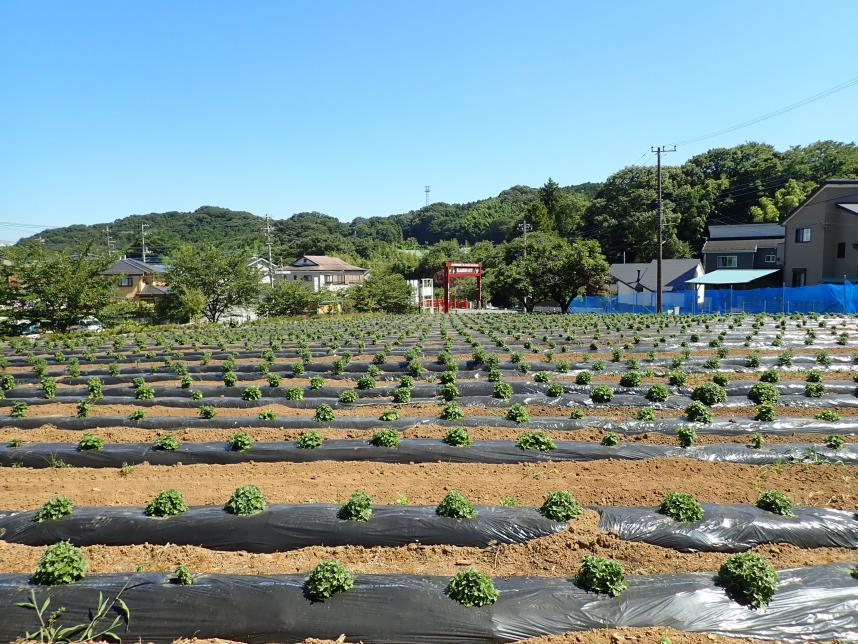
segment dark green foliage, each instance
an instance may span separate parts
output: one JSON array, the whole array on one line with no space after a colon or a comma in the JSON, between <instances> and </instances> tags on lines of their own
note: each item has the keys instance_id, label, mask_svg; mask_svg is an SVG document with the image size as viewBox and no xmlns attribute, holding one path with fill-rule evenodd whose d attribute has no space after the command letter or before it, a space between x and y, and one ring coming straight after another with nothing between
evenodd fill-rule
<instances>
[{"instance_id":1,"label":"dark green foliage","mask_svg":"<svg viewBox=\"0 0 858 644\"><path fill-rule=\"evenodd\" d=\"M455 575L450 579L447 589L447 593L450 598L465 606L472 607L477 607L494 604L499 599L499 593L495 587L491 577L475 569L471 568Z\"/></svg>"},{"instance_id":2,"label":"dark green foliage","mask_svg":"<svg viewBox=\"0 0 858 644\"><path fill-rule=\"evenodd\" d=\"M154 449L172 451L178 449L180 443L173 433L168 433L160 436L154 441L153 445Z\"/></svg>"},{"instance_id":3,"label":"dark green foliage","mask_svg":"<svg viewBox=\"0 0 858 644\"><path fill-rule=\"evenodd\" d=\"M228 387L232 387L236 385L237 381L237 375L232 371L225 371L222 377L224 385Z\"/></svg>"},{"instance_id":4,"label":"dark green foliage","mask_svg":"<svg viewBox=\"0 0 858 644\"><path fill-rule=\"evenodd\" d=\"M623 373L620 378L619 385L625 387L635 387L640 385L642 381L642 378L640 373L636 371L628 371L630 372Z\"/></svg>"},{"instance_id":5,"label":"dark green foliage","mask_svg":"<svg viewBox=\"0 0 858 644\"><path fill-rule=\"evenodd\" d=\"M551 383L547 389L547 395L551 397L558 397L563 395L564 391L564 387L562 383Z\"/></svg>"},{"instance_id":6,"label":"dark green foliage","mask_svg":"<svg viewBox=\"0 0 858 644\"><path fill-rule=\"evenodd\" d=\"M729 383L730 379L728 375L724 373L718 373L713 376L712 381L716 384L722 387L726 387Z\"/></svg>"},{"instance_id":7,"label":"dark green foliage","mask_svg":"<svg viewBox=\"0 0 858 644\"><path fill-rule=\"evenodd\" d=\"M827 422L836 422L841 419L840 415L837 411L828 409L830 410L823 410L814 415L814 419L821 420Z\"/></svg>"},{"instance_id":8,"label":"dark green foliage","mask_svg":"<svg viewBox=\"0 0 858 644\"><path fill-rule=\"evenodd\" d=\"M440 417L443 420L457 421L462 419L465 415L463 410L459 404L455 401L447 404L442 410Z\"/></svg>"},{"instance_id":9,"label":"dark green foliage","mask_svg":"<svg viewBox=\"0 0 858 644\"><path fill-rule=\"evenodd\" d=\"M467 430L462 427L453 427L447 431L443 440L446 444L457 447L467 446L472 444L473 440Z\"/></svg>"},{"instance_id":10,"label":"dark green foliage","mask_svg":"<svg viewBox=\"0 0 858 644\"><path fill-rule=\"evenodd\" d=\"M399 444L400 436L398 431L394 429L384 429L373 432L370 441L373 446L381 447L396 448Z\"/></svg>"},{"instance_id":11,"label":"dark green foliage","mask_svg":"<svg viewBox=\"0 0 858 644\"><path fill-rule=\"evenodd\" d=\"M772 369L763 372L760 376L759 380L762 382L773 383L777 383L780 378L779 374L777 370Z\"/></svg>"},{"instance_id":12,"label":"dark green foliage","mask_svg":"<svg viewBox=\"0 0 858 644\"><path fill-rule=\"evenodd\" d=\"M600 442L601 445L605 446L612 447L617 445L619 441L618 436L615 432L608 432L604 434Z\"/></svg>"},{"instance_id":13,"label":"dark green foliage","mask_svg":"<svg viewBox=\"0 0 858 644\"><path fill-rule=\"evenodd\" d=\"M338 517L343 520L348 520L360 522L366 522L370 520L372 516L372 498L364 492L360 490L355 490L347 502L342 505L338 512Z\"/></svg>"},{"instance_id":14,"label":"dark green foliage","mask_svg":"<svg viewBox=\"0 0 858 644\"><path fill-rule=\"evenodd\" d=\"M543 430L535 430L522 432L517 439L516 444L520 449L529 450L546 451L550 451L556 448L556 446L547 433Z\"/></svg>"},{"instance_id":15,"label":"dark green foliage","mask_svg":"<svg viewBox=\"0 0 858 644\"><path fill-rule=\"evenodd\" d=\"M823 378L822 372L816 370L808 371L805 377L806 382L813 383L817 383L822 382Z\"/></svg>"},{"instance_id":16,"label":"dark green foliage","mask_svg":"<svg viewBox=\"0 0 858 644\"><path fill-rule=\"evenodd\" d=\"M455 491L451 491L446 494L436 508L436 514L449 518L464 519L472 518L476 516L476 511L470 501L460 493Z\"/></svg>"},{"instance_id":17,"label":"dark green foliage","mask_svg":"<svg viewBox=\"0 0 858 644\"><path fill-rule=\"evenodd\" d=\"M394 409L389 409L382 412L379 416L379 420L385 422L391 422L399 419L399 412Z\"/></svg>"},{"instance_id":18,"label":"dark green foliage","mask_svg":"<svg viewBox=\"0 0 858 644\"><path fill-rule=\"evenodd\" d=\"M590 384L592 380L592 376L591 372L585 370L580 372L576 375L575 382L579 385L586 385Z\"/></svg>"},{"instance_id":19,"label":"dark green foliage","mask_svg":"<svg viewBox=\"0 0 858 644\"><path fill-rule=\"evenodd\" d=\"M635 419L639 421L654 421L656 418L654 409L650 407L645 407L638 410L635 415Z\"/></svg>"},{"instance_id":20,"label":"dark green foliage","mask_svg":"<svg viewBox=\"0 0 858 644\"><path fill-rule=\"evenodd\" d=\"M321 403L316 409L314 416L314 420L317 422L330 422L335 420L335 414L332 408L327 403Z\"/></svg>"},{"instance_id":21,"label":"dark green foliage","mask_svg":"<svg viewBox=\"0 0 858 644\"><path fill-rule=\"evenodd\" d=\"M757 406L756 411L755 420L765 422L772 422L777 419L776 410L773 404L766 402Z\"/></svg>"},{"instance_id":22,"label":"dark green foliage","mask_svg":"<svg viewBox=\"0 0 858 644\"><path fill-rule=\"evenodd\" d=\"M754 553L741 553L732 555L721 565L718 575L719 584L723 586L728 596L735 601L756 608L767 605L777 590L779 579L776 571L766 559Z\"/></svg>"},{"instance_id":23,"label":"dark green foliage","mask_svg":"<svg viewBox=\"0 0 858 644\"><path fill-rule=\"evenodd\" d=\"M655 384L650 387L646 394L647 400L658 403L666 401L670 394L666 386L662 384Z\"/></svg>"},{"instance_id":24,"label":"dark green foliage","mask_svg":"<svg viewBox=\"0 0 858 644\"><path fill-rule=\"evenodd\" d=\"M262 393L260 388L256 386L248 386L244 391L242 395L242 399L246 401L254 401L258 400L262 397Z\"/></svg>"},{"instance_id":25,"label":"dark green foliage","mask_svg":"<svg viewBox=\"0 0 858 644\"><path fill-rule=\"evenodd\" d=\"M784 516L794 516L794 505L791 499L781 492L776 490L771 490L767 491L763 491L759 496L756 504L758 508Z\"/></svg>"},{"instance_id":26,"label":"dark green foliage","mask_svg":"<svg viewBox=\"0 0 858 644\"><path fill-rule=\"evenodd\" d=\"M550 374L546 371L540 371L534 374L534 381L538 383L546 383L550 381Z\"/></svg>"},{"instance_id":27,"label":"dark green foliage","mask_svg":"<svg viewBox=\"0 0 858 644\"><path fill-rule=\"evenodd\" d=\"M686 426L678 429L677 432L677 436L682 447L687 448L692 446L697 437L697 431L692 427Z\"/></svg>"},{"instance_id":28,"label":"dark green foliage","mask_svg":"<svg viewBox=\"0 0 858 644\"><path fill-rule=\"evenodd\" d=\"M307 431L300 433L296 441L296 446L301 449L313 449L321 446L324 441L323 437L318 431Z\"/></svg>"},{"instance_id":29,"label":"dark green foliage","mask_svg":"<svg viewBox=\"0 0 858 644\"><path fill-rule=\"evenodd\" d=\"M324 378L321 376L313 376L309 379L310 389L315 390L321 389L324 385Z\"/></svg>"},{"instance_id":30,"label":"dark green foliage","mask_svg":"<svg viewBox=\"0 0 858 644\"><path fill-rule=\"evenodd\" d=\"M571 412L570 413L570 418L573 419L581 419L585 417L585 414L583 410L579 408L573 408Z\"/></svg>"},{"instance_id":31,"label":"dark green foliage","mask_svg":"<svg viewBox=\"0 0 858 644\"><path fill-rule=\"evenodd\" d=\"M688 405L685 410L686 416L690 422L711 423L713 419L713 414L710 408L698 401L694 401Z\"/></svg>"},{"instance_id":32,"label":"dark green foliage","mask_svg":"<svg viewBox=\"0 0 858 644\"><path fill-rule=\"evenodd\" d=\"M522 423L529 422L530 419L528 411L526 406L521 404L514 404L506 411L505 418L516 423Z\"/></svg>"},{"instance_id":33,"label":"dark green foliage","mask_svg":"<svg viewBox=\"0 0 858 644\"><path fill-rule=\"evenodd\" d=\"M366 390L374 388L376 386L376 382L373 376L365 375L358 378L356 387L359 389Z\"/></svg>"},{"instance_id":34,"label":"dark green foliage","mask_svg":"<svg viewBox=\"0 0 858 644\"><path fill-rule=\"evenodd\" d=\"M323 560L312 569L305 583L306 594L313 600L319 601L329 598L337 593L347 591L354 587L354 577L347 567L336 559Z\"/></svg>"},{"instance_id":35,"label":"dark green foliage","mask_svg":"<svg viewBox=\"0 0 858 644\"><path fill-rule=\"evenodd\" d=\"M568 491L562 490L549 493L546 497L540 509L542 515L550 520L564 522L577 517L581 514L583 507Z\"/></svg>"},{"instance_id":36,"label":"dark green foliage","mask_svg":"<svg viewBox=\"0 0 858 644\"><path fill-rule=\"evenodd\" d=\"M828 447L836 450L842 448L845 442L844 436L837 434L831 434L826 437L825 441L825 445Z\"/></svg>"},{"instance_id":37,"label":"dark green foliage","mask_svg":"<svg viewBox=\"0 0 858 644\"><path fill-rule=\"evenodd\" d=\"M666 495L659 508L660 513L670 517L679 522L690 522L702 520L704 516L704 512L701 506L691 494L675 492L671 492Z\"/></svg>"},{"instance_id":38,"label":"dark green foliage","mask_svg":"<svg viewBox=\"0 0 858 644\"><path fill-rule=\"evenodd\" d=\"M727 397L725 389L713 382L709 382L696 386L691 395L692 400L700 402L707 406L711 406L720 403L724 403Z\"/></svg>"},{"instance_id":39,"label":"dark green foliage","mask_svg":"<svg viewBox=\"0 0 858 644\"><path fill-rule=\"evenodd\" d=\"M231 514L242 516L246 516L256 514L265 510L267 506L265 497L259 488L254 485L247 484L237 488L226 503L224 509Z\"/></svg>"},{"instance_id":40,"label":"dark green foliage","mask_svg":"<svg viewBox=\"0 0 858 644\"><path fill-rule=\"evenodd\" d=\"M826 385L822 382L810 382L805 385L805 396L815 398L819 398L825 395L826 391Z\"/></svg>"},{"instance_id":41,"label":"dark green foliage","mask_svg":"<svg viewBox=\"0 0 858 644\"><path fill-rule=\"evenodd\" d=\"M459 388L453 383L447 383L438 388L438 395L442 397L445 401L451 401L460 396Z\"/></svg>"},{"instance_id":42,"label":"dark green foliage","mask_svg":"<svg viewBox=\"0 0 858 644\"><path fill-rule=\"evenodd\" d=\"M85 432L80 439L78 445L78 449L82 451L91 450L97 451L102 449L104 445L104 439L87 432Z\"/></svg>"},{"instance_id":43,"label":"dark green foliage","mask_svg":"<svg viewBox=\"0 0 858 644\"><path fill-rule=\"evenodd\" d=\"M139 400L152 400L155 398L155 394L154 390L150 385L143 384L136 388L135 394L135 398Z\"/></svg>"},{"instance_id":44,"label":"dark green foliage","mask_svg":"<svg viewBox=\"0 0 858 644\"><path fill-rule=\"evenodd\" d=\"M411 389L404 387L399 387L394 390L392 398L393 402L399 404L409 403L411 400Z\"/></svg>"},{"instance_id":45,"label":"dark green foliage","mask_svg":"<svg viewBox=\"0 0 858 644\"><path fill-rule=\"evenodd\" d=\"M607 385L599 385L601 386L596 386L591 389L591 399L596 403L607 403L611 401L614 394L613 388Z\"/></svg>"},{"instance_id":46,"label":"dark green foliage","mask_svg":"<svg viewBox=\"0 0 858 644\"><path fill-rule=\"evenodd\" d=\"M227 440L227 444L232 451L237 451L241 452L249 450L253 445L253 440L251 436L245 432L240 431L232 434Z\"/></svg>"},{"instance_id":47,"label":"dark green foliage","mask_svg":"<svg viewBox=\"0 0 858 644\"><path fill-rule=\"evenodd\" d=\"M166 489L159 492L156 496L145 508L145 513L147 516L166 517L178 515L187 511L188 507L181 492L175 489Z\"/></svg>"},{"instance_id":48,"label":"dark green foliage","mask_svg":"<svg viewBox=\"0 0 858 644\"><path fill-rule=\"evenodd\" d=\"M764 442L764 435L758 432L752 434L750 441L751 445L754 449L760 449Z\"/></svg>"},{"instance_id":49,"label":"dark green foliage","mask_svg":"<svg viewBox=\"0 0 858 644\"><path fill-rule=\"evenodd\" d=\"M207 405L203 405L198 408L198 416L203 419L211 419L216 417L217 413L214 407Z\"/></svg>"},{"instance_id":50,"label":"dark green foliage","mask_svg":"<svg viewBox=\"0 0 858 644\"><path fill-rule=\"evenodd\" d=\"M675 386L684 386L687 382L687 376L684 372L677 370L673 370L668 375L668 381L670 385Z\"/></svg>"},{"instance_id":51,"label":"dark green foliage","mask_svg":"<svg viewBox=\"0 0 858 644\"><path fill-rule=\"evenodd\" d=\"M12 405L10 412L10 416L13 418L21 418L26 416L29 406L25 401L14 401Z\"/></svg>"},{"instance_id":52,"label":"dark green foliage","mask_svg":"<svg viewBox=\"0 0 858 644\"><path fill-rule=\"evenodd\" d=\"M351 389L345 389L340 393L339 397L339 401L346 404L350 404L356 402L358 399L358 395L356 391Z\"/></svg>"},{"instance_id":53,"label":"dark green foliage","mask_svg":"<svg viewBox=\"0 0 858 644\"><path fill-rule=\"evenodd\" d=\"M82 551L67 541L62 541L47 548L39 560L32 578L34 583L41 585L55 585L70 584L84 577L89 565L86 557Z\"/></svg>"},{"instance_id":54,"label":"dark green foliage","mask_svg":"<svg viewBox=\"0 0 858 644\"><path fill-rule=\"evenodd\" d=\"M58 496L43 504L36 512L34 516L34 521L40 523L45 521L56 520L66 516L71 515L75 507L73 502L65 496Z\"/></svg>"},{"instance_id":55,"label":"dark green foliage","mask_svg":"<svg viewBox=\"0 0 858 644\"><path fill-rule=\"evenodd\" d=\"M192 585L194 580L193 576L188 567L184 564L180 564L174 572L174 579L176 584L181 585Z\"/></svg>"},{"instance_id":56,"label":"dark green foliage","mask_svg":"<svg viewBox=\"0 0 858 644\"><path fill-rule=\"evenodd\" d=\"M503 382L499 382L494 385L493 390L493 397L503 400L509 400L513 393L513 388L511 384Z\"/></svg>"},{"instance_id":57,"label":"dark green foliage","mask_svg":"<svg viewBox=\"0 0 858 644\"><path fill-rule=\"evenodd\" d=\"M617 597L627 589L623 566L616 561L595 555L584 555L579 570L576 575L576 584L584 590Z\"/></svg>"}]
</instances>

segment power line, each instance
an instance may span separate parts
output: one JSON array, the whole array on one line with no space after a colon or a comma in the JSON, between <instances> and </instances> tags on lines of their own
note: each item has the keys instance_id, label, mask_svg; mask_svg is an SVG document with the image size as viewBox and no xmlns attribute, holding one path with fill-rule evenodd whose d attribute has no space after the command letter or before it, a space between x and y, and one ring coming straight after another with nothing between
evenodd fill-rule
<instances>
[{"instance_id":1,"label":"power line","mask_svg":"<svg viewBox=\"0 0 858 644\"><path fill-rule=\"evenodd\" d=\"M813 95L767 113L731 126L704 134L679 141L674 144L679 146L697 142L707 139L723 135L775 117L827 97L835 93L842 91L858 84L858 76L848 80Z\"/></svg>"}]
</instances>

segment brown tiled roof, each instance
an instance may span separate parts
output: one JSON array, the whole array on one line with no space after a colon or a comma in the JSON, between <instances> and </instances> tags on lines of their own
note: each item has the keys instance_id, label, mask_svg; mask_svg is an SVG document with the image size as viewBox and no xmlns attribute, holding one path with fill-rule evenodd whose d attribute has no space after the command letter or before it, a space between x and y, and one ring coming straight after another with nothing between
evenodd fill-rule
<instances>
[{"instance_id":1,"label":"brown tiled roof","mask_svg":"<svg viewBox=\"0 0 858 644\"><path fill-rule=\"evenodd\" d=\"M328 256L305 255L300 258L291 264L289 268L294 268L302 270L319 271L328 271L332 270L345 271L358 271L365 272L367 269L349 264L340 258ZM308 265L304 266L297 264L302 259L307 259L315 265Z\"/></svg>"},{"instance_id":2,"label":"brown tiled roof","mask_svg":"<svg viewBox=\"0 0 858 644\"><path fill-rule=\"evenodd\" d=\"M169 286L162 286L149 284L145 284L141 290L139 295L152 296L161 296L165 295L169 293Z\"/></svg>"}]
</instances>

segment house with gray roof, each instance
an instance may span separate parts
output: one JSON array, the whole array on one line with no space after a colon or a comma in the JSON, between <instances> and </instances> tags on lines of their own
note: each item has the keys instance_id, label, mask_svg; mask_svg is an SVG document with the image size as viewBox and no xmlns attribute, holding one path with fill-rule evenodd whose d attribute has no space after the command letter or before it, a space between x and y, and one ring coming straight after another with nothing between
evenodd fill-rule
<instances>
[{"instance_id":1,"label":"house with gray roof","mask_svg":"<svg viewBox=\"0 0 858 644\"><path fill-rule=\"evenodd\" d=\"M314 293L324 288L332 290L341 290L359 282L369 273L368 269L352 265L338 257L311 255L305 255L276 272L275 279L281 279L304 282Z\"/></svg>"},{"instance_id":2,"label":"house with gray roof","mask_svg":"<svg viewBox=\"0 0 858 644\"><path fill-rule=\"evenodd\" d=\"M169 288L164 281L165 271L164 266L148 264L136 259L126 257L122 257L104 270L101 275L114 280L115 295L121 299L133 299L152 303L169 292Z\"/></svg>"},{"instance_id":3,"label":"house with gray roof","mask_svg":"<svg viewBox=\"0 0 858 644\"><path fill-rule=\"evenodd\" d=\"M756 280L753 287L780 285L784 243L784 227L776 223L757 223L759 224L709 225L709 236L702 249L703 264L707 274L717 270L732 269L747 270L752 269L769 271L764 279Z\"/></svg>"},{"instance_id":4,"label":"house with gray roof","mask_svg":"<svg viewBox=\"0 0 858 644\"><path fill-rule=\"evenodd\" d=\"M616 292L620 304L648 306L657 290L657 260L646 263L620 263L609 265L609 283ZM696 298L699 303L703 301L705 287L688 282L704 274L703 264L697 259L663 259L662 264L662 293L669 293L683 291L697 291Z\"/></svg>"}]
</instances>

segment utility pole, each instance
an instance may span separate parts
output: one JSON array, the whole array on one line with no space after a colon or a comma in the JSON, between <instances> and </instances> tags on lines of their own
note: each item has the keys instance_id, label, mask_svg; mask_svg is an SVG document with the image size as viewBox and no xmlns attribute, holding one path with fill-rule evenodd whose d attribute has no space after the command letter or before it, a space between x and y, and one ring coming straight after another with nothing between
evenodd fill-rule
<instances>
[{"instance_id":1,"label":"utility pole","mask_svg":"<svg viewBox=\"0 0 858 644\"><path fill-rule=\"evenodd\" d=\"M657 290L656 313L662 313L663 286L662 279L663 233L663 218L662 185L661 156L663 153L676 151L676 146L669 150L665 146L651 147L651 151L657 154L658 199L657 249Z\"/></svg>"},{"instance_id":2,"label":"utility pole","mask_svg":"<svg viewBox=\"0 0 858 644\"><path fill-rule=\"evenodd\" d=\"M517 230L523 233L524 243L524 257L526 260L527 254L527 236L528 232L533 230L533 226L528 223L524 221L517 226Z\"/></svg>"},{"instance_id":3,"label":"utility pole","mask_svg":"<svg viewBox=\"0 0 858 644\"><path fill-rule=\"evenodd\" d=\"M141 236L142 256L142 260L145 264L147 260L147 250L145 238L145 233L146 229L150 227L150 225L145 223L141 223Z\"/></svg>"},{"instance_id":4,"label":"utility pole","mask_svg":"<svg viewBox=\"0 0 858 644\"><path fill-rule=\"evenodd\" d=\"M106 242L109 255L114 252L113 241L111 237L110 231L110 227L108 224L105 228Z\"/></svg>"},{"instance_id":5,"label":"utility pole","mask_svg":"<svg viewBox=\"0 0 858 644\"><path fill-rule=\"evenodd\" d=\"M265 227L266 239L266 243L268 251L269 271L269 275L270 287L274 287L273 265L272 248L272 239L271 235L272 231L270 220L270 216L266 214L265 219L266 223Z\"/></svg>"},{"instance_id":6,"label":"utility pole","mask_svg":"<svg viewBox=\"0 0 858 644\"><path fill-rule=\"evenodd\" d=\"M429 204L429 195L431 191L431 186L427 185L426 184L424 188L425 196L425 205L428 206Z\"/></svg>"}]
</instances>

